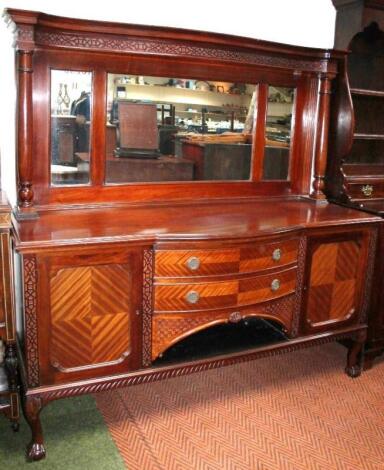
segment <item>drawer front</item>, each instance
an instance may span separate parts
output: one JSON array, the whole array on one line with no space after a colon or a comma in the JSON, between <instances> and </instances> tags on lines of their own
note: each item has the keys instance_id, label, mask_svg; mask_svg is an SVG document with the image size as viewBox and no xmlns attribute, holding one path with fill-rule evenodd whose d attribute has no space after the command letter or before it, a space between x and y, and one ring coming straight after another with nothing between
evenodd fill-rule
<instances>
[{"instance_id":1,"label":"drawer front","mask_svg":"<svg viewBox=\"0 0 384 470\"><path fill-rule=\"evenodd\" d=\"M296 287L296 267L268 275L254 276L235 280L216 282L178 284L156 284L154 306L155 312L164 312L195 311L220 308L242 306L260 303L290 294L294 292Z\"/></svg>"},{"instance_id":2,"label":"drawer front","mask_svg":"<svg viewBox=\"0 0 384 470\"><path fill-rule=\"evenodd\" d=\"M367 183L349 183L348 186L349 192L351 197L357 199L361 199L384 198L384 182L371 182Z\"/></svg>"},{"instance_id":3,"label":"drawer front","mask_svg":"<svg viewBox=\"0 0 384 470\"><path fill-rule=\"evenodd\" d=\"M254 272L261 270L285 265L296 262L297 258L299 238L272 243L256 244L230 249L206 250L160 250L155 253L155 276L160 277L172 277L221 275Z\"/></svg>"}]
</instances>

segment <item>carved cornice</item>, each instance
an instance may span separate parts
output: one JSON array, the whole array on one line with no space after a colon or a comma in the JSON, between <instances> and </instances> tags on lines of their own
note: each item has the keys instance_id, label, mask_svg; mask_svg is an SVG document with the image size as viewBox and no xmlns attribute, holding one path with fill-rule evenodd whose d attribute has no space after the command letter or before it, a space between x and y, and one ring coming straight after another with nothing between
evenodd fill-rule
<instances>
[{"instance_id":1,"label":"carved cornice","mask_svg":"<svg viewBox=\"0 0 384 470\"><path fill-rule=\"evenodd\" d=\"M226 61L272 67L296 69L306 71L327 73L329 66L328 60L308 60L291 57L286 57L266 54L203 44L195 44L180 40L169 40L149 38L123 37L115 35L100 35L82 34L74 32L62 32L38 30L35 36L36 44L40 46L71 48L110 52L118 52L151 55L161 55Z\"/></svg>"},{"instance_id":2,"label":"carved cornice","mask_svg":"<svg viewBox=\"0 0 384 470\"><path fill-rule=\"evenodd\" d=\"M39 385L39 369L38 346L38 335L37 312L37 272L36 259L33 255L32 256L24 257L23 262L24 269L23 273L24 289L24 303L25 325L25 347L27 363L27 376L28 386L35 387Z\"/></svg>"}]
</instances>

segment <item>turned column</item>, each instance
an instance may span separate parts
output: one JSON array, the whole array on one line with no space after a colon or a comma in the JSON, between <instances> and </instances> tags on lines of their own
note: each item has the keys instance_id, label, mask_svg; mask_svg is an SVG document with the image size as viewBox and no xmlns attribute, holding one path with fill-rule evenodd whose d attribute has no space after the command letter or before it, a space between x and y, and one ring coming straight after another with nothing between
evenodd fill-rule
<instances>
[{"instance_id":1,"label":"turned column","mask_svg":"<svg viewBox=\"0 0 384 470\"><path fill-rule=\"evenodd\" d=\"M324 189L324 179L327 161L328 139L330 112L330 104L331 84L330 77L321 74L320 79L319 99L318 116L318 120L315 153L313 190L311 194L311 197L318 200L325 200Z\"/></svg>"},{"instance_id":2,"label":"turned column","mask_svg":"<svg viewBox=\"0 0 384 470\"><path fill-rule=\"evenodd\" d=\"M33 124L32 123L32 71L33 73L32 63L33 51L29 50L17 50L17 57L18 89L18 101L17 105L18 115L17 143L18 165L18 206L21 211L26 208L31 208L33 205L32 173Z\"/></svg>"}]
</instances>

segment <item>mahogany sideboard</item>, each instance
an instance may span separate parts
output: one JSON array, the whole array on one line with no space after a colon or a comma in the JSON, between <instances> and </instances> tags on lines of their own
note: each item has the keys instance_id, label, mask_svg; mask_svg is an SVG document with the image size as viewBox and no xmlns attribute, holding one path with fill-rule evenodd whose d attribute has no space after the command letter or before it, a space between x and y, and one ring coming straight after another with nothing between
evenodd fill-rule
<instances>
[{"instance_id":1,"label":"mahogany sideboard","mask_svg":"<svg viewBox=\"0 0 384 470\"><path fill-rule=\"evenodd\" d=\"M36 12L8 10L8 18L15 24L18 83L18 201L14 221L14 247L22 268L23 304L23 328L20 333L24 413L33 433L27 455L36 461L46 455L39 412L51 400L178 376L334 340L350 339L346 371L352 378L360 375L362 351L366 335L377 233L382 220L373 215L327 203L324 194L324 177L328 145L330 90L344 63L344 52L303 48L211 33L60 18ZM66 165L54 161L51 130L58 127L57 115L74 115L79 127L87 126L87 159L65 158ZM218 144L214 158L201 151L197 159L202 169L209 159L210 180L198 180L195 156L190 153L168 154L175 145L158 146L156 140L165 120L165 110L172 111L172 140ZM174 162L187 161L195 169L181 182L170 171L151 174L154 161L160 166L163 158ZM133 143L111 151L111 123L113 132L122 133L129 129ZM250 168L236 166L236 153L231 147L248 144ZM130 168L117 180L110 172L111 162ZM138 160L142 169L143 181L138 181L133 169ZM141 109L139 115L131 116L127 109ZM138 121L133 134L129 124ZM127 141L117 134L115 142ZM56 179L60 172L70 177Z\"/></svg>"}]
</instances>

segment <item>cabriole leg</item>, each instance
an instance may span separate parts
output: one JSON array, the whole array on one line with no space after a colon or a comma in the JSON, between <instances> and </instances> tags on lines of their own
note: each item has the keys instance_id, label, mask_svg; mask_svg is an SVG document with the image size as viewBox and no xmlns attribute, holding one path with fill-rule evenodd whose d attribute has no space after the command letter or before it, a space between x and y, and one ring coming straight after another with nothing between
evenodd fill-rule
<instances>
[{"instance_id":1,"label":"cabriole leg","mask_svg":"<svg viewBox=\"0 0 384 470\"><path fill-rule=\"evenodd\" d=\"M27 448L27 458L34 461L43 459L45 457L46 453L44 445L43 438L42 428L40 420L40 413L43 407L43 400L39 397L26 397L25 399L23 408L25 417L30 427L32 435L31 441Z\"/></svg>"}]
</instances>

